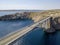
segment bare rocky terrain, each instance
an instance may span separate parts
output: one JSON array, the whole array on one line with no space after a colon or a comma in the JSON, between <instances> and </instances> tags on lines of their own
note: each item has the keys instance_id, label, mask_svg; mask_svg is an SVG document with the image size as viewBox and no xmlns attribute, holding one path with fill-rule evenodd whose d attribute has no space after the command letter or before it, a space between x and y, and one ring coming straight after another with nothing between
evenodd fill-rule
<instances>
[{"instance_id":1,"label":"bare rocky terrain","mask_svg":"<svg viewBox=\"0 0 60 45\"><path fill-rule=\"evenodd\" d=\"M53 10L45 10L41 12L31 12L30 16L33 20L38 21L44 18L49 16L53 17L53 19L57 17L60 17L60 9L57 9Z\"/></svg>"}]
</instances>

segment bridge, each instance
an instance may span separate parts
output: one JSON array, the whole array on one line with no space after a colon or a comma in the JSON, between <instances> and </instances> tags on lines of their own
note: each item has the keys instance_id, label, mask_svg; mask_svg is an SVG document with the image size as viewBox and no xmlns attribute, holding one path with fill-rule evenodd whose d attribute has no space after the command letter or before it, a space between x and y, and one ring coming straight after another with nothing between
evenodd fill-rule
<instances>
[{"instance_id":1,"label":"bridge","mask_svg":"<svg viewBox=\"0 0 60 45\"><path fill-rule=\"evenodd\" d=\"M34 23L34 24L27 26L21 29L11 33L7 35L1 39L0 40L0 45L9 45L13 42L17 40L17 39L21 37L30 31L31 31L35 28L37 27L44 28L43 32L44 31L48 31L46 30L50 28L50 21L51 17L46 17L48 18L44 18L44 19Z\"/></svg>"}]
</instances>

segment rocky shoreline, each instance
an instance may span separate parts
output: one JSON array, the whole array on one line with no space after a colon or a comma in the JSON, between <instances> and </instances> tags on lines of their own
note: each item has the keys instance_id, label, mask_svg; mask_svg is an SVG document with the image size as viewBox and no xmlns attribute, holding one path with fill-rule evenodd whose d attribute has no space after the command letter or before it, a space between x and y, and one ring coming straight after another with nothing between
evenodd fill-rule
<instances>
[{"instance_id":1,"label":"rocky shoreline","mask_svg":"<svg viewBox=\"0 0 60 45\"><path fill-rule=\"evenodd\" d=\"M1 16L0 17L0 21L11 20L17 20L20 19L18 20L25 19L29 19L29 17L30 13L28 12L24 12L22 13L18 13L12 14Z\"/></svg>"}]
</instances>

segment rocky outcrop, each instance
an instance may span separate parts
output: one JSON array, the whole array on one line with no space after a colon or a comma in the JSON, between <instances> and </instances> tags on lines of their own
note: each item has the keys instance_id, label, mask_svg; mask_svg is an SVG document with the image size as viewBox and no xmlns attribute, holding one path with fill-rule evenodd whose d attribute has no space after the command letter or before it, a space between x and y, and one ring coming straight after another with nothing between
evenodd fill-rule
<instances>
[{"instance_id":1,"label":"rocky outcrop","mask_svg":"<svg viewBox=\"0 0 60 45\"><path fill-rule=\"evenodd\" d=\"M57 30L60 30L60 17L56 17L56 19L55 17L52 23L53 27Z\"/></svg>"},{"instance_id":2,"label":"rocky outcrop","mask_svg":"<svg viewBox=\"0 0 60 45\"><path fill-rule=\"evenodd\" d=\"M17 13L8 15L2 16L1 15L0 20L12 20L23 19L29 19L29 14L31 13L24 12L22 13Z\"/></svg>"}]
</instances>

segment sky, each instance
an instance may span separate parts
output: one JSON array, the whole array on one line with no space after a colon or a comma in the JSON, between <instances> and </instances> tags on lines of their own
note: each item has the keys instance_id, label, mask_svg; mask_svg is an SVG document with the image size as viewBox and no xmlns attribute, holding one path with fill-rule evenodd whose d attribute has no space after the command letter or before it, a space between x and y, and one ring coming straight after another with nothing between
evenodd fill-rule
<instances>
[{"instance_id":1,"label":"sky","mask_svg":"<svg viewBox=\"0 0 60 45\"><path fill-rule=\"evenodd\" d=\"M16 9L20 10L19 9L32 10L45 10L56 9L60 9L60 0L0 0L0 10L5 10Z\"/></svg>"}]
</instances>

